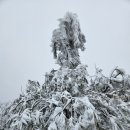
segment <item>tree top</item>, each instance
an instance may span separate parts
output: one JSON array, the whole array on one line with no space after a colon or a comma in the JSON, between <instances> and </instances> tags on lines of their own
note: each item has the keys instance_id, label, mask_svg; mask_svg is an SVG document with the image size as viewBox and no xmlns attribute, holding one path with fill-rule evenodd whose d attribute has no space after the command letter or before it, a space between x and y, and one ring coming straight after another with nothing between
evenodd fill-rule
<instances>
[{"instance_id":1,"label":"tree top","mask_svg":"<svg viewBox=\"0 0 130 130\"><path fill-rule=\"evenodd\" d=\"M59 27L53 31L52 39L52 43L51 45L53 53L55 59L57 59L57 63L61 66L64 67L75 68L78 64L79 66L80 62L78 50L80 48L83 52L85 49L84 43L86 42L84 34L81 31L80 25L76 14L69 12L67 12L64 17L59 19Z\"/></svg>"}]
</instances>

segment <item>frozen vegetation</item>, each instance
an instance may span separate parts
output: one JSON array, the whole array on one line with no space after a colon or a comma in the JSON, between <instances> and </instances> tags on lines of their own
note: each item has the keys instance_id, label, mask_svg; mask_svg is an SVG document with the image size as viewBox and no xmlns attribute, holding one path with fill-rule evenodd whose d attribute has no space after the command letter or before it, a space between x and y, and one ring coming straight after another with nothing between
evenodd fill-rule
<instances>
[{"instance_id":1,"label":"frozen vegetation","mask_svg":"<svg viewBox=\"0 0 130 130\"><path fill-rule=\"evenodd\" d=\"M52 42L51 46L54 57L56 59L56 63L60 65L60 68L57 70L52 69L49 73L46 73L45 77L45 81L43 85L40 85L39 82L35 81L28 80L26 91L26 93L22 93L16 100L9 104L1 104L0 109L0 129L3 130L130 130L130 76L126 74L124 70L117 67L114 68L108 77L102 74L102 69L95 67L95 75L90 76L87 71L87 65L83 65L81 64L78 50L80 49L84 52L85 48L84 42L86 42L85 37L81 30L76 14L70 13L66 13L64 18L59 19L59 27L53 31Z\"/></svg>"}]
</instances>

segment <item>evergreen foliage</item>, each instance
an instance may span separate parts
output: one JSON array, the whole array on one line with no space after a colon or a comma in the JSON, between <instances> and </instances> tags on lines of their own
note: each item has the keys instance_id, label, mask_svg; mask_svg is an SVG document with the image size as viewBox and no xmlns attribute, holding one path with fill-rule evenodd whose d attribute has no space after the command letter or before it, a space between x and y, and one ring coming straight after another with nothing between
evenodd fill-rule
<instances>
[{"instance_id":1,"label":"evergreen foliage","mask_svg":"<svg viewBox=\"0 0 130 130\"><path fill-rule=\"evenodd\" d=\"M26 91L26 93L22 93L17 99L5 107L0 106L0 129L3 130L130 130L130 76L125 73L124 70L117 67L113 69L109 77L103 76L101 68L96 68L95 75L90 76L87 71L87 65L82 65L80 61L79 56L78 49L84 50L85 37L81 31L79 23L76 14L70 13L66 13L65 17L58 20L60 21L59 28L53 31L52 42L51 46L55 58L60 66L58 70L51 69L50 73L46 73L45 77L45 81L43 85L40 85L39 82L35 81L28 80Z\"/></svg>"}]
</instances>

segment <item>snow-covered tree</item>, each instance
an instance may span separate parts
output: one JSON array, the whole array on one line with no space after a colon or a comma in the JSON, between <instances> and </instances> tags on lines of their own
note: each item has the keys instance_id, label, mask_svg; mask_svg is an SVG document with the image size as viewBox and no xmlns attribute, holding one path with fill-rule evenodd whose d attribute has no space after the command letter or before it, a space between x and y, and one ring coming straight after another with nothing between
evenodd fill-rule
<instances>
[{"instance_id":1,"label":"snow-covered tree","mask_svg":"<svg viewBox=\"0 0 130 130\"><path fill-rule=\"evenodd\" d=\"M80 64L79 54L78 50L79 48L83 51L85 48L84 43L86 42L84 34L81 31L80 25L77 19L77 15L69 12L67 13L66 13L65 17L58 20L60 21L59 28L58 28L53 31L52 42L51 47L52 45L52 49L54 56L55 59L56 57L58 64L65 67L74 68ZM57 54L58 50L60 52Z\"/></svg>"},{"instance_id":2,"label":"snow-covered tree","mask_svg":"<svg viewBox=\"0 0 130 130\"><path fill-rule=\"evenodd\" d=\"M90 76L87 71L87 65L81 65L78 49L85 50L85 36L81 31L79 23L77 19L77 15L69 12L70 13L66 13L65 17L58 20L60 21L59 28L53 31L52 42L51 46L54 57L60 66L61 67L57 70L52 69L50 72L45 74L45 81L42 86L36 81L28 80L26 92L21 94L20 96L6 107L0 107L0 129L7 130L130 130L130 76L124 72L124 70L117 67L111 72L110 77L107 77L103 74L101 69L97 68L94 76Z\"/></svg>"}]
</instances>

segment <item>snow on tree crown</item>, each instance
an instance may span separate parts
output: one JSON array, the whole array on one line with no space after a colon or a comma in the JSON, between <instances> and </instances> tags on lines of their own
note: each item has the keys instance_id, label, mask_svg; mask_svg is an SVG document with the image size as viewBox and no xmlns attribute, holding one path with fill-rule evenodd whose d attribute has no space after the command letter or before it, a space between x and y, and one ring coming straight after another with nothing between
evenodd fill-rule
<instances>
[{"instance_id":1,"label":"snow on tree crown","mask_svg":"<svg viewBox=\"0 0 130 130\"><path fill-rule=\"evenodd\" d=\"M53 31L52 42L51 46L52 48L53 54L55 59L57 59L57 62L60 66L65 67L74 68L78 65L80 64L79 54L78 49L80 48L83 52L85 48L84 43L86 42L84 34L82 34L80 27L79 21L77 19L77 15L69 12L67 12L64 18L59 19L60 25L59 23L59 28L58 28Z\"/></svg>"}]
</instances>

